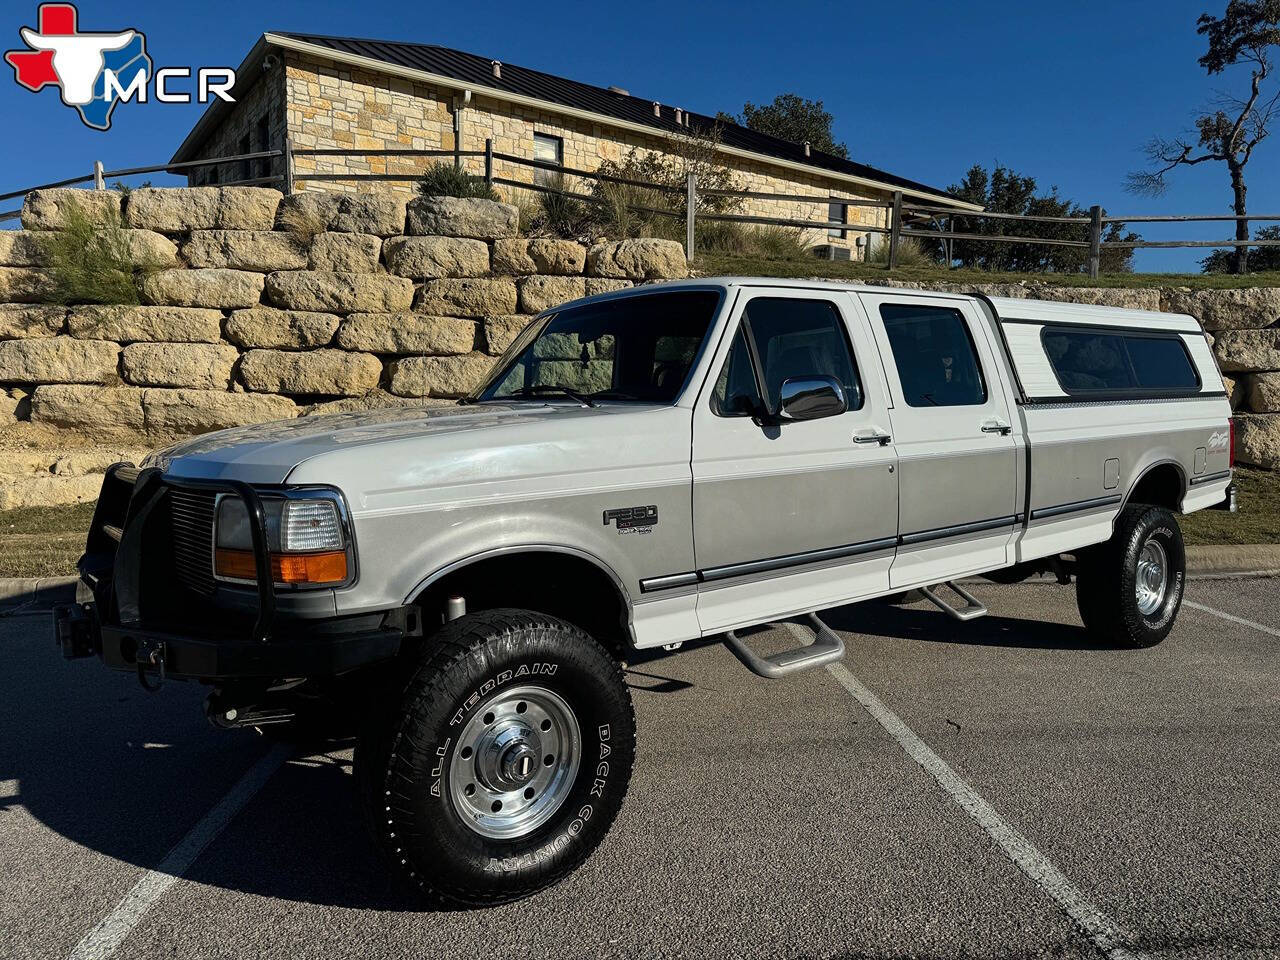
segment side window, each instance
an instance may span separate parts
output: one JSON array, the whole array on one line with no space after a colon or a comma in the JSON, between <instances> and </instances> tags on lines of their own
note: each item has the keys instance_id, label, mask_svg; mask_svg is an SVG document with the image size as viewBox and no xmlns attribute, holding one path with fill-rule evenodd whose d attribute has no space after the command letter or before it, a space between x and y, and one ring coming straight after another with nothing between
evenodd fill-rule
<instances>
[{"instance_id":1,"label":"side window","mask_svg":"<svg viewBox=\"0 0 1280 960\"><path fill-rule=\"evenodd\" d=\"M834 304L824 301L777 298L755 298L748 303L725 365L718 378L712 394L712 411L721 416L750 416L762 406L754 363L758 361L770 411L778 408L782 383L788 379L822 375L833 377L842 385L850 411L862 407L862 391L843 322ZM748 348L746 331L750 331L755 357Z\"/></svg>"},{"instance_id":2,"label":"side window","mask_svg":"<svg viewBox=\"0 0 1280 960\"><path fill-rule=\"evenodd\" d=\"M722 417L751 416L762 406L749 351L747 347L744 330L740 324L727 360L717 380L711 399L713 413Z\"/></svg>"},{"instance_id":3,"label":"side window","mask_svg":"<svg viewBox=\"0 0 1280 960\"><path fill-rule=\"evenodd\" d=\"M1048 326L1042 331L1042 341L1047 355L1062 388L1069 393L1107 391L1141 396L1173 391L1198 391L1201 382L1181 337L1151 335L1122 331L1076 329Z\"/></svg>"},{"instance_id":4,"label":"side window","mask_svg":"<svg viewBox=\"0 0 1280 960\"><path fill-rule=\"evenodd\" d=\"M975 348L965 321L959 310L944 307L883 304L880 310L907 405L914 407L979 405L985 403L987 394Z\"/></svg>"}]
</instances>

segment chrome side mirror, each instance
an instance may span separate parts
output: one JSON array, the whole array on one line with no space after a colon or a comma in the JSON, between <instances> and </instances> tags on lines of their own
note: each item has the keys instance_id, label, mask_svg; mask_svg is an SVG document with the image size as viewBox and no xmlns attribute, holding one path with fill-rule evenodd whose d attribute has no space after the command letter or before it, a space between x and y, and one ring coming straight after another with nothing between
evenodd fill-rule
<instances>
[{"instance_id":1,"label":"chrome side mirror","mask_svg":"<svg viewBox=\"0 0 1280 960\"><path fill-rule=\"evenodd\" d=\"M781 385L777 420L782 423L805 421L844 414L848 407L844 389L835 378L821 374L807 377L786 379Z\"/></svg>"}]
</instances>

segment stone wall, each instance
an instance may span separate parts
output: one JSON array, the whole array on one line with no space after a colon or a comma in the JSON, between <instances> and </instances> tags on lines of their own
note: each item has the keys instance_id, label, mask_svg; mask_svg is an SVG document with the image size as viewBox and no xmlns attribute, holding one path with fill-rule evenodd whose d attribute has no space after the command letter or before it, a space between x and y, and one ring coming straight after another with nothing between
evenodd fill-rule
<instances>
[{"instance_id":1,"label":"stone wall","mask_svg":"<svg viewBox=\"0 0 1280 960\"><path fill-rule=\"evenodd\" d=\"M454 150L456 145L452 93L421 83L288 52L283 53L284 64L265 75L200 149L201 157L238 154L241 135L262 114L285 119L274 146L282 146L286 132L296 148ZM669 153L670 146L658 135L649 136L477 95L462 111L462 151L483 151L486 139L492 139L495 151L532 160L534 132L561 138L565 166L594 172L605 160L619 161L630 149ZM851 191L844 181L725 155L723 164L734 173L738 189L798 196L828 196L839 199L889 199L869 191ZM423 157L355 156L295 158L295 174L420 174L426 164ZM737 212L756 216L827 221L827 202L749 200ZM851 225L888 225L884 208L849 206L846 217ZM808 241L854 248L861 234L852 229L842 238L829 238L824 230L806 231ZM532 183L535 168L500 162L495 165L497 176ZM323 190L359 193L368 186L357 181L325 181ZM413 183L388 183L389 188L410 194ZM570 179L570 188L584 192L588 182ZM207 183L208 172L192 176L191 183ZM234 171L219 170L223 182ZM478 173L474 157L468 163ZM305 188L320 189L314 181Z\"/></svg>"},{"instance_id":2,"label":"stone wall","mask_svg":"<svg viewBox=\"0 0 1280 960\"><path fill-rule=\"evenodd\" d=\"M22 231L0 232L0 461L26 463L32 448L91 444L106 449L135 449L234 425L325 413L406 404L445 403L470 391L534 313L566 300L686 273L683 249L672 241L644 240L586 246L571 241L518 238L516 208L484 200L426 199L390 192L353 195L307 192L284 198L278 191L247 186L133 190L129 193L58 190L33 192L24 203ZM130 245L155 267L140 280L141 305L49 305L48 241L73 204L95 216L116 209ZM11 491L0 495L0 507L17 504ZM97 492L86 480L73 499ZM43 454L50 476L56 456Z\"/></svg>"}]
</instances>

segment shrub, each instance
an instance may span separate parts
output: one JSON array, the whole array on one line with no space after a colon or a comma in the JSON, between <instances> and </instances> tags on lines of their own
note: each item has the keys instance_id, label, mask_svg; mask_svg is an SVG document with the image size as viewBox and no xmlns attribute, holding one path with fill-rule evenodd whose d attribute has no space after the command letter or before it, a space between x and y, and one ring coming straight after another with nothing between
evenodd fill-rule
<instances>
[{"instance_id":1,"label":"shrub","mask_svg":"<svg viewBox=\"0 0 1280 960\"><path fill-rule=\"evenodd\" d=\"M47 251L52 292L50 298L53 302L67 304L111 304L134 305L139 303L138 283L142 275L159 268L157 264L139 260L134 254L128 231L123 229L118 212L109 211L105 221L95 223L81 208L73 206L67 211L64 228L50 234Z\"/></svg>"},{"instance_id":2,"label":"shrub","mask_svg":"<svg viewBox=\"0 0 1280 960\"><path fill-rule=\"evenodd\" d=\"M511 190L502 200L516 207L518 211L518 233L522 236L539 236L543 227L543 215L541 199L541 195L524 190Z\"/></svg>"},{"instance_id":3,"label":"shrub","mask_svg":"<svg viewBox=\"0 0 1280 960\"><path fill-rule=\"evenodd\" d=\"M755 226L729 221L699 221L695 227L695 244L697 252L769 260L802 260L811 256L811 246L800 229L773 225ZM682 224L680 239L684 240Z\"/></svg>"},{"instance_id":4,"label":"shrub","mask_svg":"<svg viewBox=\"0 0 1280 960\"><path fill-rule=\"evenodd\" d=\"M551 235L566 239L577 239L590 232L597 221L597 216L588 202L562 193L540 192L539 199L541 218L540 227ZM558 177L546 185L558 191L565 190L563 178Z\"/></svg>"},{"instance_id":5,"label":"shrub","mask_svg":"<svg viewBox=\"0 0 1280 960\"><path fill-rule=\"evenodd\" d=\"M277 228L292 233L308 242L318 235L328 230L328 221L318 208L312 206L294 205L282 206L277 215Z\"/></svg>"},{"instance_id":6,"label":"shrub","mask_svg":"<svg viewBox=\"0 0 1280 960\"><path fill-rule=\"evenodd\" d=\"M936 265L936 260L915 238L907 237L900 237L898 242L897 263L898 267L912 267ZM887 235L880 235L881 238L869 258L869 262L887 265L889 257L889 241Z\"/></svg>"},{"instance_id":7,"label":"shrub","mask_svg":"<svg viewBox=\"0 0 1280 960\"><path fill-rule=\"evenodd\" d=\"M498 194L483 178L468 174L460 167L446 161L441 161L429 166L416 185L419 195L429 197L440 197L479 198L493 200L499 200Z\"/></svg>"}]
</instances>

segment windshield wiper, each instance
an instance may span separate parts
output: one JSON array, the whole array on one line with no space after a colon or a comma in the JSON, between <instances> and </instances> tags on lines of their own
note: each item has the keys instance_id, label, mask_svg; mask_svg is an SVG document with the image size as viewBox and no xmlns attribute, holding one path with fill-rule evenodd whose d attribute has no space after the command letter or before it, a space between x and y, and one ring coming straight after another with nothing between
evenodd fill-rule
<instances>
[{"instance_id":1,"label":"windshield wiper","mask_svg":"<svg viewBox=\"0 0 1280 960\"><path fill-rule=\"evenodd\" d=\"M561 394L585 406L592 407L598 406L591 398L572 389L556 384L541 384L523 387L504 398L494 398L498 399L505 399L536 396L549 393Z\"/></svg>"},{"instance_id":2,"label":"windshield wiper","mask_svg":"<svg viewBox=\"0 0 1280 960\"><path fill-rule=\"evenodd\" d=\"M590 396L591 399L619 400L630 401L642 401L642 398L632 393L614 389L593 392Z\"/></svg>"}]
</instances>

